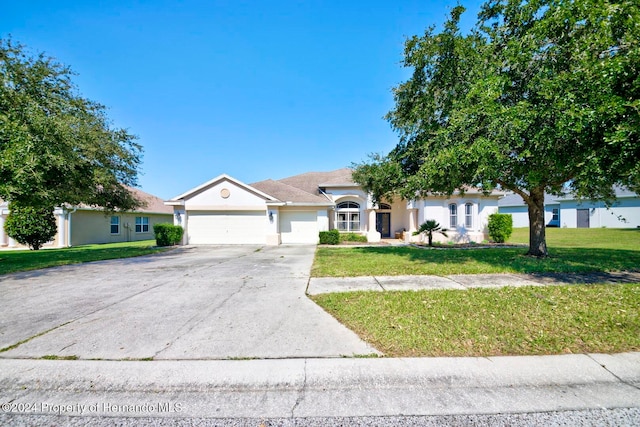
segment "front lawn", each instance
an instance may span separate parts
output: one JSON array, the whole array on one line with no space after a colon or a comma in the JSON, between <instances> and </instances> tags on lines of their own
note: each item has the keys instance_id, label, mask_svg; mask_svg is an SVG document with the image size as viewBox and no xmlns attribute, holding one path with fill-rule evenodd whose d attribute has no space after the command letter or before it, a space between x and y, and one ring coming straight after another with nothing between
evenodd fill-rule
<instances>
[{"instance_id":1,"label":"front lawn","mask_svg":"<svg viewBox=\"0 0 640 427\"><path fill-rule=\"evenodd\" d=\"M155 239L145 241L87 245L57 249L42 249L38 251L22 250L8 250L0 251L0 274L32 270L55 266L102 260L140 256L165 251L169 248L155 247Z\"/></svg>"},{"instance_id":2,"label":"front lawn","mask_svg":"<svg viewBox=\"0 0 640 427\"><path fill-rule=\"evenodd\" d=\"M456 249L452 248L432 249L427 248L378 246L350 248L318 247L312 271L312 277L341 277L371 275L435 275L501 273L580 272L611 271L637 271L640 267L640 229L573 229L549 228L546 233L550 256L546 259L525 256L526 248ZM509 243L528 243L528 229L516 229Z\"/></svg>"},{"instance_id":3,"label":"front lawn","mask_svg":"<svg viewBox=\"0 0 640 427\"><path fill-rule=\"evenodd\" d=\"M438 356L478 356L583 353L589 352L612 353L640 350L640 284L590 285L457 290L434 290L410 292L360 292L317 295L310 297L317 303L365 340L389 357Z\"/></svg>"}]
</instances>

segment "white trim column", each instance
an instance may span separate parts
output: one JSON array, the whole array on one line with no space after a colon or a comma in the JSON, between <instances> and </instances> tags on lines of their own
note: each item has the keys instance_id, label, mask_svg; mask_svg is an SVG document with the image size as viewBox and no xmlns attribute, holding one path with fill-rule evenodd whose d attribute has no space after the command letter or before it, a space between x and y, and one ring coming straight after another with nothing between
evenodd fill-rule
<instances>
[{"instance_id":1,"label":"white trim column","mask_svg":"<svg viewBox=\"0 0 640 427\"><path fill-rule=\"evenodd\" d=\"M409 220L409 228L404 235L404 239L406 243L410 243L413 236L413 232L417 231L418 227L417 221L418 215L418 208L407 208Z\"/></svg>"},{"instance_id":2,"label":"white trim column","mask_svg":"<svg viewBox=\"0 0 640 427\"><path fill-rule=\"evenodd\" d=\"M381 241L381 233L376 230L376 209L367 209L368 214L367 235L367 241L373 243Z\"/></svg>"},{"instance_id":3,"label":"white trim column","mask_svg":"<svg viewBox=\"0 0 640 427\"><path fill-rule=\"evenodd\" d=\"M58 247L62 248L67 246L67 236L66 223L65 218L66 214L64 208L55 209L54 213L58 216L58 232L57 230L58 238Z\"/></svg>"}]
</instances>

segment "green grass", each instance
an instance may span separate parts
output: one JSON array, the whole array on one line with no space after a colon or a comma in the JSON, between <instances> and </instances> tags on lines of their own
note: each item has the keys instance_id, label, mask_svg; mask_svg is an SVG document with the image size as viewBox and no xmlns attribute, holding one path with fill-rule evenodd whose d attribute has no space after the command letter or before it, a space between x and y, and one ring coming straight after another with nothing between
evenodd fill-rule
<instances>
[{"instance_id":1,"label":"green grass","mask_svg":"<svg viewBox=\"0 0 640 427\"><path fill-rule=\"evenodd\" d=\"M324 247L318 248L311 274L316 277L344 277L370 275L432 275L506 273L583 272L618 271L637 271L640 267L640 229L571 229L551 228L546 230L550 257L544 259L525 256L526 248L456 249L452 248L438 249L424 249L412 247L375 246L352 248L334 248ZM516 229L509 243L528 243L528 229Z\"/></svg>"},{"instance_id":2,"label":"green grass","mask_svg":"<svg viewBox=\"0 0 640 427\"><path fill-rule=\"evenodd\" d=\"M581 229L559 228L546 228L546 238L548 247L552 250L556 248L585 248L629 250L640 251L640 229L619 229L599 228ZM528 245L529 241L529 228L516 228L507 243L519 243Z\"/></svg>"},{"instance_id":3,"label":"green grass","mask_svg":"<svg viewBox=\"0 0 640 427\"><path fill-rule=\"evenodd\" d=\"M133 257L165 251L169 248L156 247L154 239L145 241L87 245L58 249L43 249L38 251L22 250L10 250L0 251L0 275L14 272L34 270L49 267L94 261L112 259Z\"/></svg>"},{"instance_id":4,"label":"green grass","mask_svg":"<svg viewBox=\"0 0 640 427\"><path fill-rule=\"evenodd\" d=\"M79 359L78 356L74 355L67 356L47 355L46 355L41 358L41 359L48 360L77 360Z\"/></svg>"},{"instance_id":5,"label":"green grass","mask_svg":"<svg viewBox=\"0 0 640 427\"><path fill-rule=\"evenodd\" d=\"M317 295L312 297L319 305L386 355L391 357L528 355L597 352L610 353L640 350L640 284L590 285L459 290L437 290L410 292L358 292Z\"/></svg>"}]
</instances>

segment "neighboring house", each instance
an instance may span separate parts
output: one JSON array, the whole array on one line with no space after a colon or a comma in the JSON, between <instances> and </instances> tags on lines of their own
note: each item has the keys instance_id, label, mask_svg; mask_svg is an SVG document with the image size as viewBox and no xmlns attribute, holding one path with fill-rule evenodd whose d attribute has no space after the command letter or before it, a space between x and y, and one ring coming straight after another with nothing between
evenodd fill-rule
<instances>
[{"instance_id":1,"label":"neighboring house","mask_svg":"<svg viewBox=\"0 0 640 427\"><path fill-rule=\"evenodd\" d=\"M529 227L528 208L521 197L514 193L507 193L504 197L499 200L498 204L500 213L511 214L512 216L514 228L525 227ZM545 210L545 223L547 227L560 227L560 205L553 196L545 194Z\"/></svg>"},{"instance_id":2,"label":"neighboring house","mask_svg":"<svg viewBox=\"0 0 640 427\"><path fill-rule=\"evenodd\" d=\"M341 169L329 172L312 172L277 180L264 180L249 185L223 174L164 203L174 208L174 222L185 229L183 244L265 244L269 245L305 243L314 244L318 242L319 232L334 229L367 235L369 242L376 242L384 238L403 238L408 241L422 238L411 234L425 221L433 218L448 230L450 241L479 241L487 240L486 229L488 216L498 211L498 198L504 193L494 193L486 197L478 189L469 189L464 196L454 195L450 198L436 196L410 201L392 200L377 204L353 181L351 169Z\"/></svg>"},{"instance_id":3,"label":"neighboring house","mask_svg":"<svg viewBox=\"0 0 640 427\"><path fill-rule=\"evenodd\" d=\"M96 243L110 243L154 239L153 225L157 223L171 223L173 219L173 210L164 204L162 199L137 189L129 188L140 200L146 201L146 206L135 211L106 214L99 208L94 208L86 206L68 207L55 207L54 212L57 225L57 234L51 242L47 243L42 247L65 247ZM21 246L7 235L4 229L4 223L9 211L7 203L0 200L0 247L16 247Z\"/></svg>"},{"instance_id":4,"label":"neighboring house","mask_svg":"<svg viewBox=\"0 0 640 427\"><path fill-rule=\"evenodd\" d=\"M589 228L636 228L640 227L640 196L630 191L616 188L615 192L617 199L609 208L602 201L582 200L578 199L571 195L567 195L559 197L549 195L545 195L545 222L548 227ZM514 227L529 227L527 206L519 195L509 193L499 201L499 212L512 214Z\"/></svg>"}]
</instances>

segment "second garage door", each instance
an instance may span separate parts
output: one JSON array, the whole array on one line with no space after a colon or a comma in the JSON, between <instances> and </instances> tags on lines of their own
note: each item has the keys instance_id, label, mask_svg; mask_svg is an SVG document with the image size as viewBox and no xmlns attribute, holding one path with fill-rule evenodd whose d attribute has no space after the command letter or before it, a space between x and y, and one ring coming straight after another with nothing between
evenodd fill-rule
<instances>
[{"instance_id":1,"label":"second garage door","mask_svg":"<svg viewBox=\"0 0 640 427\"><path fill-rule=\"evenodd\" d=\"M227 211L223 212L189 212L188 223L189 244L265 244L266 240L266 215L264 211Z\"/></svg>"},{"instance_id":2,"label":"second garage door","mask_svg":"<svg viewBox=\"0 0 640 427\"><path fill-rule=\"evenodd\" d=\"M280 224L281 242L284 244L297 244L301 243L308 244L314 244L318 243L319 234L318 236L317 211L310 212L306 211L285 211L280 213Z\"/></svg>"}]
</instances>

